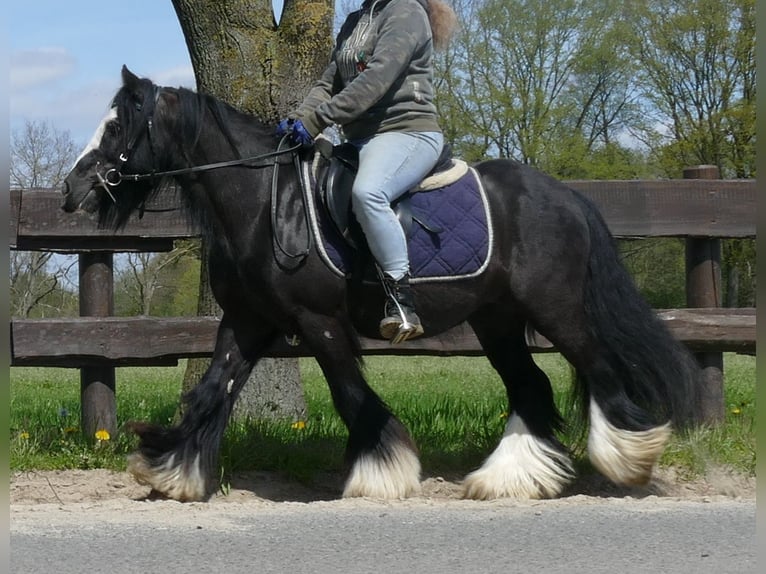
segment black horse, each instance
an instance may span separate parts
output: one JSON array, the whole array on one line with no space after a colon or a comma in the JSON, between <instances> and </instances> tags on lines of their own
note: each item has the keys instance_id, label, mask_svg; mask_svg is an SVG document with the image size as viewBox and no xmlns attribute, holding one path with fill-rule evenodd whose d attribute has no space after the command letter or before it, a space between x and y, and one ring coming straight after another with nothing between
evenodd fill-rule
<instances>
[{"instance_id":1,"label":"black horse","mask_svg":"<svg viewBox=\"0 0 766 574\"><path fill-rule=\"evenodd\" d=\"M253 366L278 336L297 334L314 355L327 380L335 406L349 431L346 455L350 471L342 495L397 499L420 491L420 467L416 447L404 426L366 383L362 370L358 334L377 338L384 294L379 285L338 277L317 253L317 243L295 239L293 249L308 248L298 264L285 266L275 258L272 204L275 198L293 214L278 225L299 238L306 232L300 177L290 166L294 153L280 154L273 127L206 95L187 90L159 86L122 68L122 84L106 117L63 184L64 210L98 212L100 224L118 229L170 177L181 190L183 205L208 240L211 288L223 311L212 363L196 387L186 395L183 420L173 428L134 422L141 443L127 465L137 480L170 497L185 501L205 499L212 492L220 444L233 405ZM510 415L502 440L480 469L465 477L465 495L474 499L556 497L574 476L569 450L557 438L563 426L547 376L535 365L524 336L529 325L549 339L577 371L576 393L589 419L588 454L595 467L617 484L647 483L674 425L690 421L698 368L683 346L672 337L639 294L620 261L610 233L594 205L572 189L530 167L508 160L490 160L475 165L488 197L495 243L484 271L465 279L414 284L418 307L427 337L467 321L506 386ZM280 178L273 177L278 162Z\"/></svg>"}]
</instances>

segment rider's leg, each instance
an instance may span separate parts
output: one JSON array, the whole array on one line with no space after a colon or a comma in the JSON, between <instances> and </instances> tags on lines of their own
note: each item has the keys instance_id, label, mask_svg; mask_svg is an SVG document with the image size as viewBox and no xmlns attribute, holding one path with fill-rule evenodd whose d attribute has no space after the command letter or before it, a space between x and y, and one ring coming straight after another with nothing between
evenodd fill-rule
<instances>
[{"instance_id":1,"label":"rider's leg","mask_svg":"<svg viewBox=\"0 0 766 574\"><path fill-rule=\"evenodd\" d=\"M352 204L354 212L366 237L371 252L383 273L385 290L388 294L384 318L381 324L381 335L397 342L422 334L422 327L415 311L414 301L409 284L409 260L405 234L389 204L419 183L430 171L437 161L443 146L443 134L436 132L386 132L357 143L359 150L359 167L352 190Z\"/></svg>"}]
</instances>

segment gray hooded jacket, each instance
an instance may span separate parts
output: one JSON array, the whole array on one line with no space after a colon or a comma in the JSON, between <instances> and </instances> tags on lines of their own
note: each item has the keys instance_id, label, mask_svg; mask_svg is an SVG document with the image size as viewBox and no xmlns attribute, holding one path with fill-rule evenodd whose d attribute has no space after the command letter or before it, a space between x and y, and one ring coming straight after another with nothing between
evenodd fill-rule
<instances>
[{"instance_id":1,"label":"gray hooded jacket","mask_svg":"<svg viewBox=\"0 0 766 574\"><path fill-rule=\"evenodd\" d=\"M433 102L433 75L432 68L433 46L430 24L424 5L426 0L367 0L361 9L349 15L337 36L330 63L291 118L300 119L310 134L315 136L328 126L334 124L340 126L345 137L350 140L364 139L375 134L390 131L425 131L440 132Z\"/></svg>"}]
</instances>

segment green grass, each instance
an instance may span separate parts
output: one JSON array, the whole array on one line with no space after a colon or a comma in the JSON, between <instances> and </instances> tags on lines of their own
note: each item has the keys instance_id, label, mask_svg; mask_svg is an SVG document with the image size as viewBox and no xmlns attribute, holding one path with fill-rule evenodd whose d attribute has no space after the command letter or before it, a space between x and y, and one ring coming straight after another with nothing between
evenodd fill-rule
<instances>
[{"instance_id":1,"label":"green grass","mask_svg":"<svg viewBox=\"0 0 766 574\"><path fill-rule=\"evenodd\" d=\"M419 448L425 473L462 473L478 466L498 442L507 416L505 394L500 380L484 358L368 357L365 364L368 381L410 430ZM123 432L103 442L82 435L79 429L79 371L71 369L11 368L10 466L12 470L87 468L125 469L125 455L135 447L135 438ZM300 362L309 414L304 421L236 420L229 425L222 447L221 465L225 474L249 470L275 470L300 480L310 480L315 472L341 471L346 430L332 406L330 395L317 364L308 358ZM749 475L755 474L755 358L730 354L725 355L726 421L716 428L702 428L673 438L660 463L677 467L683 475L694 477L704 473L711 465L724 466ZM184 367L170 368L126 368L117 370L117 415L119 424L134 419L166 424L172 420L176 409ZM553 381L558 406L565 412L570 373L568 365L557 355L536 355L536 359Z\"/></svg>"}]
</instances>

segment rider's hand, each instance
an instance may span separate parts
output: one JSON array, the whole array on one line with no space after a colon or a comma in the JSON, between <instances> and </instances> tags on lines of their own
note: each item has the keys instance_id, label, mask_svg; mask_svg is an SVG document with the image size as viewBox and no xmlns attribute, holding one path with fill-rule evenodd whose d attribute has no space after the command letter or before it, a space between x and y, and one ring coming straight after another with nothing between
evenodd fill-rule
<instances>
[{"instance_id":1,"label":"rider's hand","mask_svg":"<svg viewBox=\"0 0 766 574\"><path fill-rule=\"evenodd\" d=\"M314 138L313 138L300 120L295 120L292 124L291 139L296 143L306 147L312 146L314 142Z\"/></svg>"},{"instance_id":2,"label":"rider's hand","mask_svg":"<svg viewBox=\"0 0 766 574\"><path fill-rule=\"evenodd\" d=\"M288 132L292 131L292 127L294 120L289 118L285 118L280 121L277 126L275 132L277 137L281 138L285 136Z\"/></svg>"}]
</instances>

